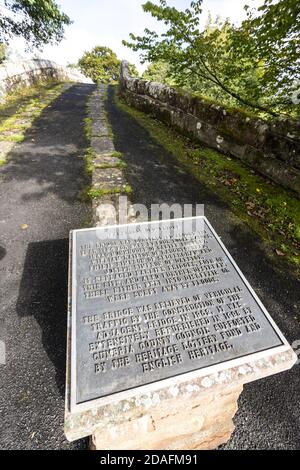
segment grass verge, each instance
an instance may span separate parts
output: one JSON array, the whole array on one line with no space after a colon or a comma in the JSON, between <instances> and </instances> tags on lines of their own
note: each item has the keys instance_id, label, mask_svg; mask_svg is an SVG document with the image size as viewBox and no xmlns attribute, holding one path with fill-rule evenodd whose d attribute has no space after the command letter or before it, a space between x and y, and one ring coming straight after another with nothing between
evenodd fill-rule
<instances>
[{"instance_id":1,"label":"grass verge","mask_svg":"<svg viewBox=\"0 0 300 470\"><path fill-rule=\"evenodd\" d=\"M7 96L4 102L0 106L0 142L8 142L19 143L24 140L26 131L31 127L35 119L39 117L45 108L55 99L61 94L64 84L65 83L51 83L45 84L41 83L31 87L17 90ZM4 157L1 161L0 165L2 165L7 161Z\"/></svg>"}]
</instances>

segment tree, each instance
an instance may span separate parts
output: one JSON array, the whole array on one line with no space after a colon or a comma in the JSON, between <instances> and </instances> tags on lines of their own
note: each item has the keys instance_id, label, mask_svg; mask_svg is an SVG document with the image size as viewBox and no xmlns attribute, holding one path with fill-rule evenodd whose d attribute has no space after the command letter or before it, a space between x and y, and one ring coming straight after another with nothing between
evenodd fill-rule
<instances>
[{"instance_id":1,"label":"tree","mask_svg":"<svg viewBox=\"0 0 300 470\"><path fill-rule=\"evenodd\" d=\"M35 47L39 48L43 45L50 43L55 43L60 42L63 38L65 26L71 24L70 18L65 14L61 12L57 4L52 0L4 0L1 10L0 17L0 42L4 43L8 43L13 36L22 36L26 41L28 49Z\"/></svg>"},{"instance_id":2,"label":"tree","mask_svg":"<svg viewBox=\"0 0 300 470\"><path fill-rule=\"evenodd\" d=\"M167 85L171 85L172 84L172 80L170 77L170 67L167 62L161 61L157 61L150 64L149 64L147 68L144 72L142 78L148 80L157 82L162 83Z\"/></svg>"},{"instance_id":3,"label":"tree","mask_svg":"<svg viewBox=\"0 0 300 470\"><path fill-rule=\"evenodd\" d=\"M130 63L129 64L129 71L131 76L134 77L139 77L139 73L135 65Z\"/></svg>"},{"instance_id":4,"label":"tree","mask_svg":"<svg viewBox=\"0 0 300 470\"><path fill-rule=\"evenodd\" d=\"M81 59L79 60L78 65L82 73L93 80L96 83L109 83L113 82L117 80L119 76L120 66L120 62L115 53L111 49L106 47L96 46L93 50L89 52L85 52Z\"/></svg>"},{"instance_id":5,"label":"tree","mask_svg":"<svg viewBox=\"0 0 300 470\"><path fill-rule=\"evenodd\" d=\"M214 97L220 95L233 103L271 115L276 115L279 110L284 109L284 103L274 99L280 89L281 96L288 91L286 86L299 72L299 61L296 57L299 46L299 4L298 0L280 0L274 5L272 0L265 0L264 4L255 14L248 11L248 18L237 28L227 20L223 23L218 19L214 24L211 19L203 30L200 26L202 0L192 1L190 7L183 12L168 6L166 0L159 0L159 5L149 1L143 5L144 11L149 13L160 22L164 22L166 31L160 35L153 31L146 29L143 36L130 35L131 41L123 41L124 44L136 51L140 51L142 61L158 62L162 61L167 62L170 68L170 76L180 85L197 91L206 90L209 95Z\"/></svg>"},{"instance_id":6,"label":"tree","mask_svg":"<svg viewBox=\"0 0 300 470\"><path fill-rule=\"evenodd\" d=\"M299 0L265 0L262 6L255 10L250 10L248 6L245 7L248 16L247 20L243 22L241 30L247 31L251 40L246 43L241 43L238 36L234 46L239 57L246 55L257 60L253 65L257 69L263 69L260 79L260 83L265 95L269 97L268 102L279 109L291 108L291 90L292 86L300 77L300 4Z\"/></svg>"}]
</instances>

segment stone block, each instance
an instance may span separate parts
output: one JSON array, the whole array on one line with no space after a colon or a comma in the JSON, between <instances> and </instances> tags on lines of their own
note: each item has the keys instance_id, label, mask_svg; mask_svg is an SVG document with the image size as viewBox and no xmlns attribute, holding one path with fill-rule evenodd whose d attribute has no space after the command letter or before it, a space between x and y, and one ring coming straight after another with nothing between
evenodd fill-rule
<instances>
[{"instance_id":1,"label":"stone block","mask_svg":"<svg viewBox=\"0 0 300 470\"><path fill-rule=\"evenodd\" d=\"M115 150L114 145L111 139L108 137L102 136L104 137L92 137L91 142L91 146L95 154L106 154L113 153Z\"/></svg>"},{"instance_id":2,"label":"stone block","mask_svg":"<svg viewBox=\"0 0 300 470\"><path fill-rule=\"evenodd\" d=\"M127 195L110 194L92 200L92 204L93 218L93 226L102 226L113 225L121 223L134 223L136 220L136 215L128 199Z\"/></svg>"},{"instance_id":3,"label":"stone block","mask_svg":"<svg viewBox=\"0 0 300 470\"><path fill-rule=\"evenodd\" d=\"M96 168L93 172L92 177L92 185L93 189L107 190L111 190L116 188L120 188L120 190L126 185L126 181L121 170L117 168L99 169Z\"/></svg>"},{"instance_id":4,"label":"stone block","mask_svg":"<svg viewBox=\"0 0 300 470\"><path fill-rule=\"evenodd\" d=\"M228 394L210 396L210 406L207 405L207 400L198 397L198 405L191 406L191 401L186 397L180 412L174 403L169 410L169 414L165 415L165 408L155 407L155 418L151 409L147 415L131 420L101 431L95 431L92 440L94 448L100 450L117 450L126 449L153 450L168 449L181 450L199 448L214 448L228 440L234 429L233 418L237 410L237 402L243 387L239 387Z\"/></svg>"},{"instance_id":5,"label":"stone block","mask_svg":"<svg viewBox=\"0 0 300 470\"><path fill-rule=\"evenodd\" d=\"M169 448L183 448L183 442L187 443L188 448L213 448L227 440L234 428L232 419L237 408L237 400L244 384L281 372L292 367L296 360L296 356L291 348L282 352L263 358L249 357L248 363L242 367L238 365L209 374L197 371L188 377L184 375L159 383L147 386L147 391L137 389L129 391L122 397L118 398L113 396L100 404L92 408L71 414L68 407L70 391L70 374L67 375L67 395L65 417L65 432L68 440L75 440L94 434L94 443L99 449L104 447L100 444L99 436L104 435L111 426L117 427L128 422L132 423L143 416L150 416L154 424L153 431L158 422L171 414L177 414L190 413L192 409L200 417L203 409L204 422L197 421L202 427L188 436L176 438L170 442L162 444L170 446ZM139 443L127 443L134 448L140 448L145 445L152 446L154 450L158 444L153 435L153 441L141 442L142 436L135 436ZM138 423L146 423L150 426L148 418ZM114 441L111 448L115 447L117 441Z\"/></svg>"},{"instance_id":6,"label":"stone block","mask_svg":"<svg viewBox=\"0 0 300 470\"><path fill-rule=\"evenodd\" d=\"M111 156L112 155L96 155L94 159L93 160L94 165L104 165L117 166L117 165L122 163L122 159L121 161L119 158Z\"/></svg>"},{"instance_id":7,"label":"stone block","mask_svg":"<svg viewBox=\"0 0 300 470\"><path fill-rule=\"evenodd\" d=\"M96 119L98 120L93 120L91 128L92 135L93 137L102 136L108 136L109 133L107 124L105 120L103 119Z\"/></svg>"}]
</instances>

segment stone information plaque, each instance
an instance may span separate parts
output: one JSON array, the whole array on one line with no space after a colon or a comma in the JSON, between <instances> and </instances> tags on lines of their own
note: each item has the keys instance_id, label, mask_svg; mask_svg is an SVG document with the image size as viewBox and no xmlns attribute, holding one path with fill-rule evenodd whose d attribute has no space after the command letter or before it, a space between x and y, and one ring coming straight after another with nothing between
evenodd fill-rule
<instances>
[{"instance_id":1,"label":"stone information plaque","mask_svg":"<svg viewBox=\"0 0 300 470\"><path fill-rule=\"evenodd\" d=\"M71 410L90 401L176 376L279 347L287 343L205 217L194 218L73 231L71 235L71 257L70 290L72 323L71 344Z\"/></svg>"}]
</instances>

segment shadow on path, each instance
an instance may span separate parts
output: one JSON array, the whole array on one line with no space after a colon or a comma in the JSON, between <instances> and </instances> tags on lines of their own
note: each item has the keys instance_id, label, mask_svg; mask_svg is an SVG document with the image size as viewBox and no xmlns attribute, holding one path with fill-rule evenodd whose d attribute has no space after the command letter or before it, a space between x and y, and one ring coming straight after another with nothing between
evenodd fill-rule
<instances>
[{"instance_id":1,"label":"shadow on path","mask_svg":"<svg viewBox=\"0 0 300 470\"><path fill-rule=\"evenodd\" d=\"M67 89L47 108L26 133L25 140L14 148L9 157L10 161L0 169L0 282L3 295L1 307L6 316L7 338L7 362L0 374L0 396L4 397L5 409L1 409L0 444L1 449L65 449L86 447L86 439L70 444L65 440L63 428L66 349L67 303L68 237L70 230L82 227L90 213L90 208L78 196L88 182L84 172L84 160L85 150L88 145L83 128L83 121L86 116L87 100L94 89L94 85L76 84ZM26 223L26 230L20 229Z\"/></svg>"},{"instance_id":2,"label":"shadow on path","mask_svg":"<svg viewBox=\"0 0 300 470\"><path fill-rule=\"evenodd\" d=\"M67 288L68 278L68 265L69 243L69 239L63 239L34 243L30 243L27 250L17 304L17 312L20 317L33 316L40 326L42 334L42 342L44 349L55 368L56 372L56 382L62 398L64 398L65 386L66 337Z\"/></svg>"},{"instance_id":3,"label":"shadow on path","mask_svg":"<svg viewBox=\"0 0 300 470\"><path fill-rule=\"evenodd\" d=\"M86 138L83 131L83 120L87 96L94 90L94 85L78 84L72 86L65 91L46 108L25 133L25 138L23 142L15 146L8 156L8 164L2 167L0 173L0 180L17 185L22 182L29 181L28 190L22 194L22 199L26 202L47 198L52 193L67 201L71 202L78 197L78 188L87 184L88 182L82 170L84 164L82 160L85 154L85 149L87 145ZM70 171L70 159L72 160L73 171Z\"/></svg>"}]
</instances>

